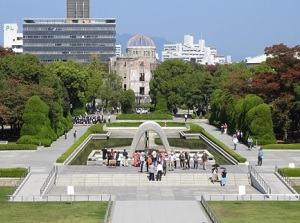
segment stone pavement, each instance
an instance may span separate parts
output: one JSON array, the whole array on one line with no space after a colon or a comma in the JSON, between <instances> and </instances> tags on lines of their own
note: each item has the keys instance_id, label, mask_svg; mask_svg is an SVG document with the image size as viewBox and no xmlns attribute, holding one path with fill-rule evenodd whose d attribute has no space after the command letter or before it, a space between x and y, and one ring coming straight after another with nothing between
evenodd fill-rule
<instances>
[{"instance_id":1,"label":"stone pavement","mask_svg":"<svg viewBox=\"0 0 300 223\"><path fill-rule=\"evenodd\" d=\"M177 169L172 173L167 173L167 177L160 182L151 182L147 181L146 174L138 173L136 168L113 168L101 167L60 166L60 173L58 177L57 185L48 193L52 195L67 194L66 185L79 183L82 179L85 185L79 185L75 186L75 194L114 194L113 199L115 200L111 222L141 222L139 217L142 212L143 222L158 222L158 219L176 223L188 219L188 222L211 222L202 208L196 200L199 200L202 194L238 194L238 186L241 183L235 183L234 178L239 177L245 178L247 174L247 166L243 165L236 166L227 166L228 174L228 185L225 187L209 184L208 178L211 171L205 172L202 170L189 170L185 172L182 170ZM70 131L68 139L61 137L56 141L50 147L31 152L23 151L0 152L0 167L31 167L31 175L17 195L20 196L39 196L41 186L54 166L57 158L72 145L73 141L72 131L77 130L78 134L78 138L85 132L88 126L76 126ZM262 166L255 166L257 159L257 147L250 152L245 145L239 144L236 152L247 158L250 164L260 173L271 188L273 193L287 194L291 193L274 175L275 165L282 166L288 166L289 163L294 163L299 168L300 155L300 151L265 151L265 156ZM232 147L231 136L220 133L218 129L203 122L192 120L202 126L209 133L230 147ZM120 178L115 183L120 184L116 187L111 185L101 186L100 182L102 177L107 178L115 176ZM246 188L246 192L250 194L258 194L259 192L245 182ZM131 182L135 177L134 184L130 186L125 184L125 182ZM195 178L202 176L203 180L195 180ZM71 178L77 179L74 181L66 181ZM187 185L181 185L184 181L188 182ZM173 120L182 122L182 118ZM177 182L179 178L185 180ZM201 186L195 182L202 182ZM107 181L113 184L114 180ZM131 176L131 180L126 179ZM172 187L168 183L174 184ZM114 121L114 115L111 120ZM125 176L125 180L121 178ZM120 182L124 182L123 186ZM180 215L184 210L184 214Z\"/></svg>"}]
</instances>

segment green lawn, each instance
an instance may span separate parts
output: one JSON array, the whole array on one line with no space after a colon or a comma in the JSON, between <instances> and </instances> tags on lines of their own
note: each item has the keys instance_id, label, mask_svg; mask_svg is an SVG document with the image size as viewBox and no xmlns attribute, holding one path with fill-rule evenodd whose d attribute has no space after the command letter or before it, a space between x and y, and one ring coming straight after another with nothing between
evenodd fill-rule
<instances>
[{"instance_id":1,"label":"green lawn","mask_svg":"<svg viewBox=\"0 0 300 223\"><path fill-rule=\"evenodd\" d=\"M287 202L283 201L249 201L241 202L237 201L235 202L225 201L217 202L208 202L214 212L221 223L256 223L260 222L265 223L298 223L300 218L300 213L299 209L300 207L300 202L298 201Z\"/></svg>"},{"instance_id":2,"label":"green lawn","mask_svg":"<svg viewBox=\"0 0 300 223\"><path fill-rule=\"evenodd\" d=\"M293 188L298 192L296 193L300 193L300 186L293 186Z\"/></svg>"},{"instance_id":3,"label":"green lawn","mask_svg":"<svg viewBox=\"0 0 300 223\"><path fill-rule=\"evenodd\" d=\"M0 187L0 222L4 222L17 223L21 222L24 223L33 223L37 222L50 223L90 223L98 223L103 221L108 204L108 202L75 202L71 203L59 202L8 202L4 200L4 195L11 191L11 187Z\"/></svg>"}]
</instances>

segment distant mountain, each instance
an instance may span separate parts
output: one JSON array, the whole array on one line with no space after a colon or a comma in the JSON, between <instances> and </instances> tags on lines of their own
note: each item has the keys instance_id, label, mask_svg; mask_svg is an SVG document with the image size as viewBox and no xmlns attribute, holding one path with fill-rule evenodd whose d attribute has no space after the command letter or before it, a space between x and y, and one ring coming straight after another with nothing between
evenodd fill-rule
<instances>
[{"instance_id":1,"label":"distant mountain","mask_svg":"<svg viewBox=\"0 0 300 223\"><path fill-rule=\"evenodd\" d=\"M168 40L161 37L153 37L151 36L152 39L155 43L156 47L156 51L158 54L160 60L161 58L161 53L163 50L163 45L166 44L171 44L172 42ZM135 35L129 34L117 34L116 39L116 43L121 45L122 47L122 54L124 54L125 56L126 50L126 46L129 39Z\"/></svg>"}]
</instances>

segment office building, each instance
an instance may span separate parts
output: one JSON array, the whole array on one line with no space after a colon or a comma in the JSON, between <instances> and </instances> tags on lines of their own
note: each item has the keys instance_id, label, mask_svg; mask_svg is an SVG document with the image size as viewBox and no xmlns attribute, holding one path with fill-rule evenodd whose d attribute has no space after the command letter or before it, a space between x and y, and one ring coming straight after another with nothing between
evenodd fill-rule
<instances>
[{"instance_id":1,"label":"office building","mask_svg":"<svg viewBox=\"0 0 300 223\"><path fill-rule=\"evenodd\" d=\"M115 56L116 48L116 19L112 18L107 18L93 19L89 19L81 20L71 19L24 19L23 28L23 45L24 53L29 53L37 55L42 62L48 62L60 60L65 61L72 56L78 62L89 63L90 57L95 54L98 55L99 59L103 61L108 61L110 57Z\"/></svg>"},{"instance_id":2,"label":"office building","mask_svg":"<svg viewBox=\"0 0 300 223\"><path fill-rule=\"evenodd\" d=\"M162 53L162 61L165 61L171 59L181 59L185 61L193 62L206 65L210 65L230 63L232 61L226 61L225 56L224 56L217 54L217 49L215 48L209 47L205 45L205 40L201 39L195 45L194 41L194 37L190 35L185 35L184 38L184 42L182 43L169 44L165 44ZM227 58L231 58L229 57L227 56Z\"/></svg>"},{"instance_id":3,"label":"office building","mask_svg":"<svg viewBox=\"0 0 300 223\"><path fill-rule=\"evenodd\" d=\"M141 104L150 103L151 101L149 94L150 88L149 84L151 79L152 79L153 73L157 65L156 51L156 47L154 42L149 36L143 35L135 35L127 41L126 52L126 56L120 56L112 57L109 64L110 72L116 72L123 80L123 89L126 90L131 89L135 92L136 102L137 104Z\"/></svg>"},{"instance_id":4,"label":"office building","mask_svg":"<svg viewBox=\"0 0 300 223\"><path fill-rule=\"evenodd\" d=\"M10 24L4 24L3 30L4 34L4 43L3 47L12 49L15 53L19 54L23 53L23 35L22 33L18 33L18 25L14 23Z\"/></svg>"},{"instance_id":5,"label":"office building","mask_svg":"<svg viewBox=\"0 0 300 223\"><path fill-rule=\"evenodd\" d=\"M90 18L90 0L67 0L67 18L76 19Z\"/></svg>"}]
</instances>

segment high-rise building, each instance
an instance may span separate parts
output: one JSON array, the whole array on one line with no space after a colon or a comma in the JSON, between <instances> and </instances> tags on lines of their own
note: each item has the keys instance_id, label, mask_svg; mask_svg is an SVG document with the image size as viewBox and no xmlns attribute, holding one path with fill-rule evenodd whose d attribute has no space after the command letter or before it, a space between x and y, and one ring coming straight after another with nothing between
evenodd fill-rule
<instances>
[{"instance_id":1,"label":"high-rise building","mask_svg":"<svg viewBox=\"0 0 300 223\"><path fill-rule=\"evenodd\" d=\"M67 0L67 18L75 19L90 18L90 0Z\"/></svg>"},{"instance_id":2,"label":"high-rise building","mask_svg":"<svg viewBox=\"0 0 300 223\"><path fill-rule=\"evenodd\" d=\"M166 44L164 45L164 49L162 52L162 61L165 61L171 59L181 59L185 61L196 62L194 63L205 64L209 65L220 64L231 63L231 61L226 61L225 56L219 55L217 53L217 49L215 48L209 47L205 45L205 40L201 39L200 39L198 43L194 43L194 37L190 35L185 35L184 38L184 43Z\"/></svg>"},{"instance_id":3,"label":"high-rise building","mask_svg":"<svg viewBox=\"0 0 300 223\"><path fill-rule=\"evenodd\" d=\"M4 32L4 48L11 48L15 53L20 54L23 52L23 35L22 33L18 33L18 25L14 23L9 23L11 24L4 24L3 30Z\"/></svg>"},{"instance_id":4,"label":"high-rise building","mask_svg":"<svg viewBox=\"0 0 300 223\"><path fill-rule=\"evenodd\" d=\"M59 60L65 61L70 57L74 58L77 62L88 64L92 55L98 55L99 59L103 61L108 61L110 57L115 56L116 46L116 20L109 18L102 18L100 19L90 19L82 21L75 21L67 19L24 19L23 28L23 45L24 53L30 53L39 56L40 60L44 62L49 62Z\"/></svg>"}]
</instances>

